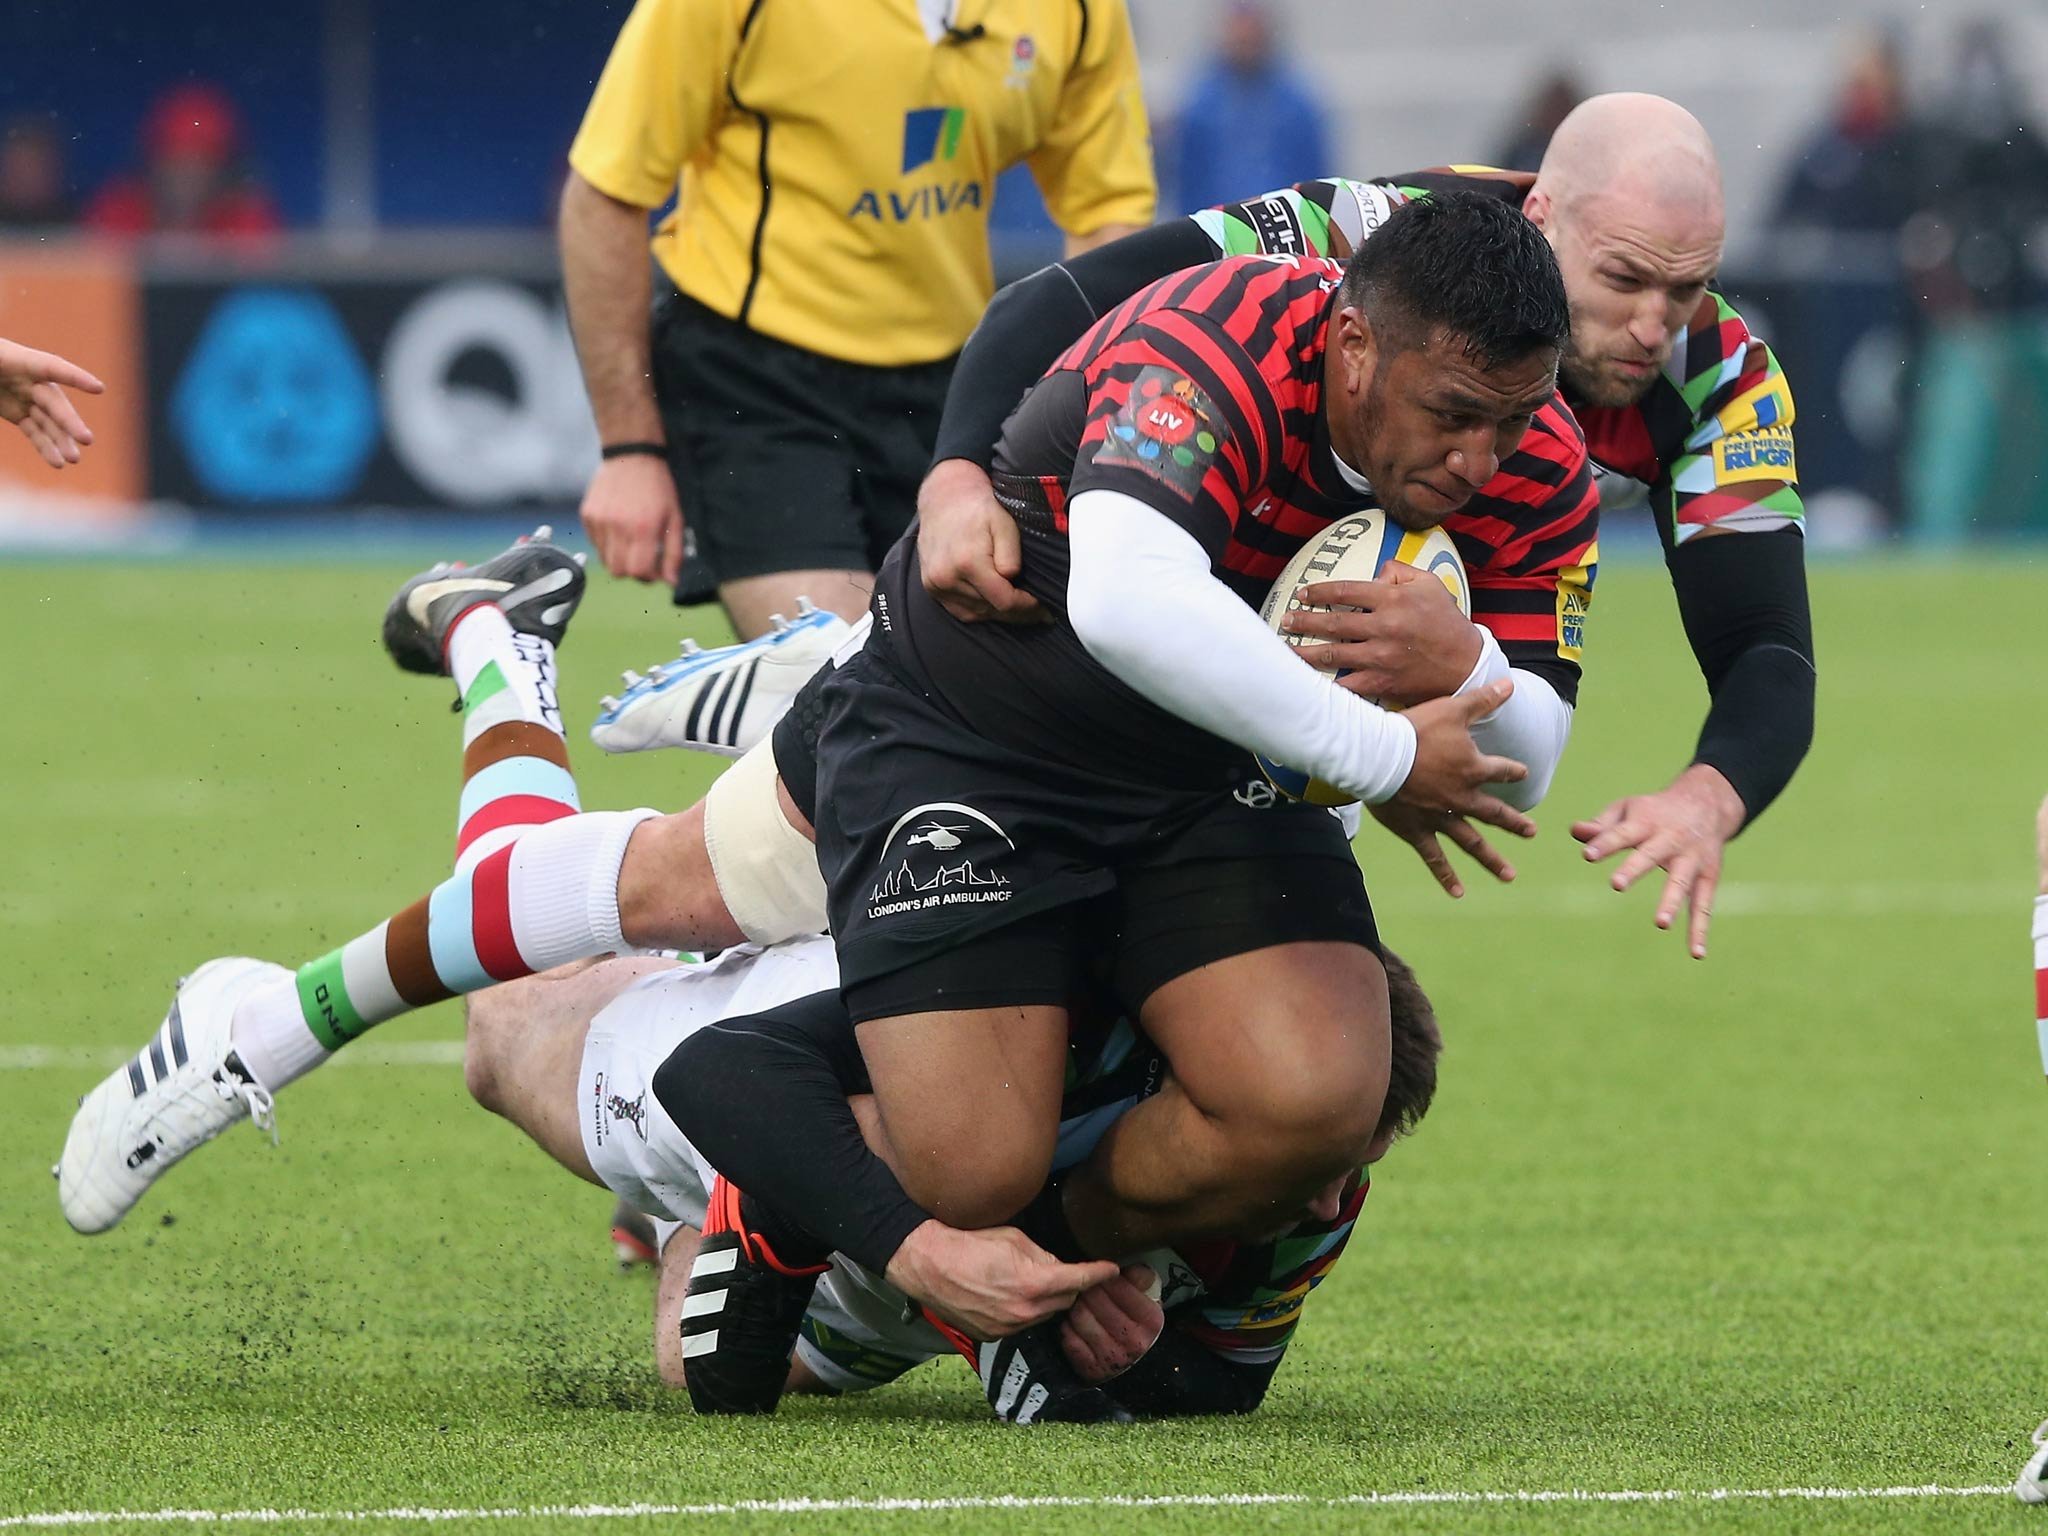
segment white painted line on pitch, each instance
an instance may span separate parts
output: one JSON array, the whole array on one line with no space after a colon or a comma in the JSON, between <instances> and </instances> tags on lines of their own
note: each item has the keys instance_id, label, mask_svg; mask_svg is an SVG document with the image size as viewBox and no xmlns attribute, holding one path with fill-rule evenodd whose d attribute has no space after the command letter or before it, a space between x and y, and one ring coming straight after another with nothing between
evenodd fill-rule
<instances>
[{"instance_id":1,"label":"white painted line on pitch","mask_svg":"<svg viewBox=\"0 0 2048 1536\"><path fill-rule=\"evenodd\" d=\"M1979 916L2022 912L2034 893L2026 881L1940 882L1882 881L1794 883L1726 881L1717 890L1712 908L1716 916L1761 917ZM1616 893L1597 875L1592 882L1544 892L1526 907L1528 916L1634 916L1637 907L1650 905L1662 888L1662 874L1653 870L1628 893ZM1512 889L1500 900L1516 901Z\"/></svg>"},{"instance_id":2,"label":"white painted line on pitch","mask_svg":"<svg viewBox=\"0 0 2048 1536\"><path fill-rule=\"evenodd\" d=\"M62 1046L43 1044L0 1045L0 1072L54 1068L110 1071L134 1055L134 1050L103 1046ZM328 1065L381 1066L460 1066L463 1060L464 1042L452 1040L400 1041L362 1046L338 1053Z\"/></svg>"},{"instance_id":3,"label":"white painted line on pitch","mask_svg":"<svg viewBox=\"0 0 2048 1536\"><path fill-rule=\"evenodd\" d=\"M977 1496L913 1498L748 1500L698 1504L548 1505L518 1507L404 1507L332 1510L291 1509L66 1511L0 1517L0 1528L82 1526L136 1523L178 1524L409 1521L430 1523L462 1520L609 1519L863 1513L925 1513L1051 1509L1131 1509L1283 1506L1328 1509L1381 1506L1696 1503L1744 1501L1846 1501L1969 1498L2012 1494L2011 1484L1965 1486L1913 1485L1873 1488L1807 1487L1747 1489L1408 1491L1328 1497L1294 1493L1065 1496Z\"/></svg>"}]
</instances>

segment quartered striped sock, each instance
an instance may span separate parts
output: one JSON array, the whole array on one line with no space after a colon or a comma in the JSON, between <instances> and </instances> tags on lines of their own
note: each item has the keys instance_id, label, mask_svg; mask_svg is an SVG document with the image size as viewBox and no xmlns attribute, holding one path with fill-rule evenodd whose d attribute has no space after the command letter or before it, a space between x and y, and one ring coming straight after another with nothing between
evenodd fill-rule
<instances>
[{"instance_id":1,"label":"quartered striped sock","mask_svg":"<svg viewBox=\"0 0 2048 1536\"><path fill-rule=\"evenodd\" d=\"M464 783L458 810L455 874L424 898L335 950L300 967L293 980L251 997L237 1013L233 1034L245 1064L272 1091L311 1070L365 1030L405 1012L573 960L623 948L615 890L630 833L654 811L581 814L555 702L553 651L547 641L513 632L497 609L485 605L461 617L449 641L451 668L464 701Z\"/></svg>"}]
</instances>

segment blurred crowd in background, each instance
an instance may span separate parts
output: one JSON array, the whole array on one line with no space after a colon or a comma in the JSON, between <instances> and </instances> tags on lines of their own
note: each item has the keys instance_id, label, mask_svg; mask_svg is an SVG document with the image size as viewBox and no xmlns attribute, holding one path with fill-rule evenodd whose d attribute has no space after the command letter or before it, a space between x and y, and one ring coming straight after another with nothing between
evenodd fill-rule
<instances>
[{"instance_id":1,"label":"blurred crowd in background","mask_svg":"<svg viewBox=\"0 0 2048 1536\"><path fill-rule=\"evenodd\" d=\"M361 250L369 238L456 230L537 296L548 290L546 241L569 140L627 1L531 0L519 28L480 47L470 6L397 11L288 0L233 24L233 48L186 28L166 10L116 5L99 41L80 46L53 7L41 51L31 9L28 43L0 73L0 269L80 244L126 244L145 261L168 248L188 280L196 250L256 274L294 252L298 270L319 270L318 250ZM1800 466L1819 541L2048 529L2048 163L2034 90L1998 20L1956 16L1933 68L1882 27L1838 34L1838 78L1811 81L1806 137L1778 145L1760 219L1734 222L1723 282L1781 355L1799 403ZM1347 143L1297 6L1283 15L1256 0L1224 0L1205 39L1177 37L1169 91L1149 84L1164 213L1205 207L1327 172L1377 176L1407 170ZM1520 85L1502 91L1496 117L1438 155L1534 170L1553 127L1586 92L1628 83L1529 55ZM1021 167L999 183L994 221L1000 276L1013 277L1057 253L1057 237ZM576 484L588 425L556 428L558 470L487 491L544 501ZM375 491L393 504L440 498L428 475ZM1132 0L1142 54L1156 49L1161 13ZM181 489L203 504L223 483L202 473ZM1640 82L1685 99L1682 78ZM444 253L429 263L444 277L463 262ZM151 337L178 329L175 317L142 325ZM175 431L161 402L152 426Z\"/></svg>"}]
</instances>

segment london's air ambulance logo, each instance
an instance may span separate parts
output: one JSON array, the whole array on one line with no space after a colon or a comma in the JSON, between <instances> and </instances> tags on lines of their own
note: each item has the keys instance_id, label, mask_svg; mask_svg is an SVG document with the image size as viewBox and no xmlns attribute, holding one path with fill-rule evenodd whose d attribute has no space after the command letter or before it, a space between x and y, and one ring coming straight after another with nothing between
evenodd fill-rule
<instances>
[{"instance_id":1,"label":"london's air ambulance logo","mask_svg":"<svg viewBox=\"0 0 2048 1536\"><path fill-rule=\"evenodd\" d=\"M891 829L867 913L871 920L952 906L991 904L1009 900L1011 883L1000 867L1016 846L995 821L972 807L951 801L918 806L901 817Z\"/></svg>"}]
</instances>

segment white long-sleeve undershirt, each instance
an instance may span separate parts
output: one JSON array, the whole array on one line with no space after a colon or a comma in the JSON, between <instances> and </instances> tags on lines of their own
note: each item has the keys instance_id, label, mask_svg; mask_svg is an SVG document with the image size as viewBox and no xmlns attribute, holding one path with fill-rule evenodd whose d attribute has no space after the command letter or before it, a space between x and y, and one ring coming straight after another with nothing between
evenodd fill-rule
<instances>
[{"instance_id":1,"label":"white long-sleeve undershirt","mask_svg":"<svg viewBox=\"0 0 2048 1536\"><path fill-rule=\"evenodd\" d=\"M1544 798L1569 739L1574 713L1542 675L1510 666L1493 635L1481 627L1482 652L1470 675L1456 692L1464 695L1502 676L1512 677L1515 689L1503 706L1472 725L1472 738L1482 752L1509 757L1524 764L1528 771L1524 780L1488 786L1491 793L1519 810L1530 810Z\"/></svg>"},{"instance_id":2,"label":"white long-sleeve undershirt","mask_svg":"<svg viewBox=\"0 0 2048 1536\"><path fill-rule=\"evenodd\" d=\"M1209 557L1190 533L1156 510L1121 492L1092 488L1075 497L1068 510L1071 567L1067 595L1068 616L1085 650L1113 675L1169 712L1219 736L1378 804L1392 797L1412 770L1416 740L1411 723L1340 688L1302 661L1240 598L1212 575Z\"/></svg>"}]
</instances>

